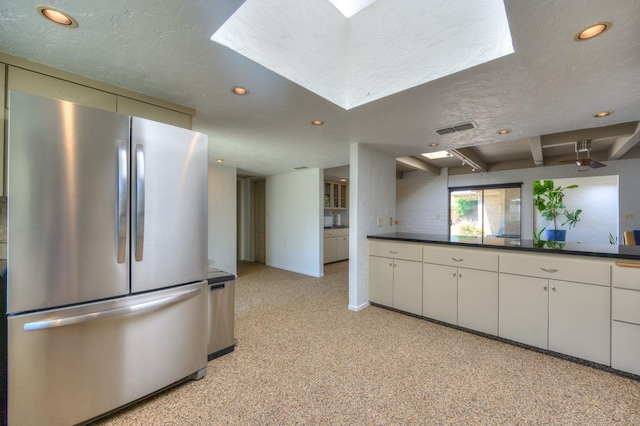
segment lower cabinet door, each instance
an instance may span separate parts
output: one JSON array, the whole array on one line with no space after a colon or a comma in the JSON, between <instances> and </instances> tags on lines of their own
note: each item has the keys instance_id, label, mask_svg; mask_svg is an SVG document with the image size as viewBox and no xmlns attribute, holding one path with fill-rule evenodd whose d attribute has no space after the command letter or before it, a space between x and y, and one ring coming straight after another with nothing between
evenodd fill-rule
<instances>
[{"instance_id":1,"label":"lower cabinet door","mask_svg":"<svg viewBox=\"0 0 640 426\"><path fill-rule=\"evenodd\" d=\"M611 357L611 367L623 371L638 375L640 375L640 325L623 322L612 320Z\"/></svg>"},{"instance_id":2,"label":"lower cabinet door","mask_svg":"<svg viewBox=\"0 0 640 426\"><path fill-rule=\"evenodd\" d=\"M457 325L457 299L458 295L457 284L457 268L448 266L424 263L423 266L423 316L448 323Z\"/></svg>"},{"instance_id":3,"label":"lower cabinet door","mask_svg":"<svg viewBox=\"0 0 640 426\"><path fill-rule=\"evenodd\" d=\"M394 308L418 315L422 315L422 263L418 262L394 259L393 296Z\"/></svg>"},{"instance_id":4,"label":"lower cabinet door","mask_svg":"<svg viewBox=\"0 0 640 426\"><path fill-rule=\"evenodd\" d=\"M506 274L499 274L499 324L498 335L503 338L542 348L547 350L548 322L548 279Z\"/></svg>"},{"instance_id":5,"label":"lower cabinet door","mask_svg":"<svg viewBox=\"0 0 640 426\"><path fill-rule=\"evenodd\" d=\"M336 260L339 261L348 259L349 255L348 256L349 251L348 236L342 236L336 238Z\"/></svg>"},{"instance_id":6,"label":"lower cabinet door","mask_svg":"<svg viewBox=\"0 0 640 426\"><path fill-rule=\"evenodd\" d=\"M370 302L377 303L384 306L393 307L393 259L389 258L374 256L369 256L368 279L368 284L369 298Z\"/></svg>"},{"instance_id":7,"label":"lower cabinet door","mask_svg":"<svg viewBox=\"0 0 640 426\"><path fill-rule=\"evenodd\" d=\"M329 263L337 261L336 238L334 237L328 237L324 239L324 243L323 254L324 258L323 263Z\"/></svg>"},{"instance_id":8,"label":"lower cabinet door","mask_svg":"<svg viewBox=\"0 0 640 426\"><path fill-rule=\"evenodd\" d=\"M498 273L477 270L458 268L458 325L464 327L493 335L497 335L498 331Z\"/></svg>"},{"instance_id":9,"label":"lower cabinet door","mask_svg":"<svg viewBox=\"0 0 640 426\"><path fill-rule=\"evenodd\" d=\"M549 280L549 338L548 349L565 354L606 365L610 365L610 287L563 281Z\"/></svg>"}]
</instances>

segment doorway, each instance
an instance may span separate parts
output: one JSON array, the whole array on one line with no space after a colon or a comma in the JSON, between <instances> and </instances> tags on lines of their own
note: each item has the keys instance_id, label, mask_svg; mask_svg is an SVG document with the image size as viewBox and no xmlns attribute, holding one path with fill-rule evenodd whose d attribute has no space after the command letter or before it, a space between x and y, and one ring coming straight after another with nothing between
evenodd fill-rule
<instances>
[{"instance_id":1,"label":"doorway","mask_svg":"<svg viewBox=\"0 0 640 426\"><path fill-rule=\"evenodd\" d=\"M253 225L253 234L252 243L255 261L261 263L266 263L266 180L253 182L253 215L252 219Z\"/></svg>"}]
</instances>

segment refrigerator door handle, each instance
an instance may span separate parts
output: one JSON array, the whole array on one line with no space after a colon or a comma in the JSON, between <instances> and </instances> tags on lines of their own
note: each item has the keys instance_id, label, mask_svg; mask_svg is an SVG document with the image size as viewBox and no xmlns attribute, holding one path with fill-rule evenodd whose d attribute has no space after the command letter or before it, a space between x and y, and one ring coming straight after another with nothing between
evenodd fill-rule
<instances>
[{"instance_id":1,"label":"refrigerator door handle","mask_svg":"<svg viewBox=\"0 0 640 426\"><path fill-rule=\"evenodd\" d=\"M127 147L126 142L118 141L117 152L118 158L117 165L118 169L117 174L116 203L117 212L116 213L116 230L117 236L116 241L117 263L124 263L126 255L127 220L128 192L129 185L128 180L128 168Z\"/></svg>"},{"instance_id":2,"label":"refrigerator door handle","mask_svg":"<svg viewBox=\"0 0 640 426\"><path fill-rule=\"evenodd\" d=\"M144 153L144 149L142 145L138 144L135 149L136 163L136 197L135 204L136 206L134 232L135 250L135 260L140 262L143 258L144 238L145 195L145 184Z\"/></svg>"},{"instance_id":3,"label":"refrigerator door handle","mask_svg":"<svg viewBox=\"0 0 640 426\"><path fill-rule=\"evenodd\" d=\"M158 299L133 305L99 312L95 312L55 319L26 323L23 327L25 331L32 331L60 327L84 323L116 316L158 309L177 302L192 298L201 293L201 288L196 288Z\"/></svg>"}]
</instances>

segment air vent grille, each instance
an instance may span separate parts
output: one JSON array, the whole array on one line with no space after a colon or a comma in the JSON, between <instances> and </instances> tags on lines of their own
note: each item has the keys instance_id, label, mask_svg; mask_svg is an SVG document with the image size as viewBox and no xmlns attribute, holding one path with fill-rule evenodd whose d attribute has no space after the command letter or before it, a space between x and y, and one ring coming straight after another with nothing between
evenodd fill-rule
<instances>
[{"instance_id":1,"label":"air vent grille","mask_svg":"<svg viewBox=\"0 0 640 426\"><path fill-rule=\"evenodd\" d=\"M447 128L444 128L436 130L437 133L441 135L443 135L455 132L455 129L451 127Z\"/></svg>"},{"instance_id":2,"label":"air vent grille","mask_svg":"<svg viewBox=\"0 0 640 426\"><path fill-rule=\"evenodd\" d=\"M451 126L438 129L436 131L439 135L443 135L451 133L463 131L472 129L477 127L477 124L474 122L468 122L466 123L462 123Z\"/></svg>"}]
</instances>

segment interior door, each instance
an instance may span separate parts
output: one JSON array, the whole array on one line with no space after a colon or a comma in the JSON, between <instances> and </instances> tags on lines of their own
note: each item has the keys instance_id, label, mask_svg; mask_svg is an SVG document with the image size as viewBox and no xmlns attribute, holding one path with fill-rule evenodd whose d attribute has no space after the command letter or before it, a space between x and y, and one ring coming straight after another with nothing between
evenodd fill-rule
<instances>
[{"instance_id":1,"label":"interior door","mask_svg":"<svg viewBox=\"0 0 640 426\"><path fill-rule=\"evenodd\" d=\"M13 91L9 98L8 226L8 313L54 307L112 297L128 293L129 287L127 238L127 197L129 117L106 111ZM116 210L117 196L122 201Z\"/></svg>"},{"instance_id":2,"label":"interior door","mask_svg":"<svg viewBox=\"0 0 640 426\"><path fill-rule=\"evenodd\" d=\"M131 256L132 292L139 292L202 280L206 278L207 264L207 232L208 228L207 211L207 186L208 148L206 135L149 120L133 117L132 122L132 140L131 144L132 172Z\"/></svg>"}]
</instances>

